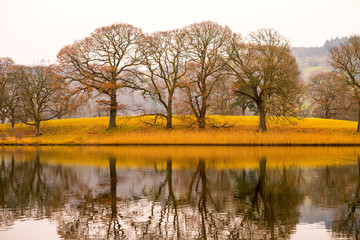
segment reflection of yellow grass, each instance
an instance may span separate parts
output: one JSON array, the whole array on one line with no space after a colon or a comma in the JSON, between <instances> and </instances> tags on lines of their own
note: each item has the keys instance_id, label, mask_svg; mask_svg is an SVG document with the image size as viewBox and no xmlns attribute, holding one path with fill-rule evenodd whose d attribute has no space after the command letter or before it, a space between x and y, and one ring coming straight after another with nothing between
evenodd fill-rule
<instances>
[{"instance_id":1,"label":"reflection of yellow grass","mask_svg":"<svg viewBox=\"0 0 360 240\"><path fill-rule=\"evenodd\" d=\"M215 147L203 146L97 146L70 147L56 146L43 146L38 148L34 147L5 147L3 152L6 159L10 159L10 156L13 152L15 160L34 161L35 157L35 150L39 150L41 162L49 164L76 165L89 165L103 167L107 167L109 163L109 156L116 159L116 165L121 168L149 168L166 169L166 160L172 160L174 168L196 168L199 160L205 161L208 168L258 168L260 159L267 158L267 166L272 168L298 166L305 167L309 167L331 165L339 165L356 164L357 160L360 155L360 148L352 147L242 147L227 147L219 146Z\"/></svg>"},{"instance_id":2,"label":"reflection of yellow grass","mask_svg":"<svg viewBox=\"0 0 360 240\"><path fill-rule=\"evenodd\" d=\"M164 130L165 121L161 122L156 127L150 127L144 124L143 121L151 122L154 118L150 117L134 118L118 117L119 128L110 132L105 130L108 123L108 118L92 118L74 119L54 120L42 123L42 129L43 135L37 138L33 137L34 131L33 127L22 125L16 125L16 132L11 134L9 125L0 125L0 143L15 144L211 144L221 144L225 145L248 144L260 145L275 144L283 145L310 144L360 144L360 135L355 133L357 123L349 121L317 119L313 118L308 118L297 121L295 125L280 125L273 123L269 125L269 131L265 133L256 132L258 121L258 117L220 116L210 116L208 121L216 125L221 125L225 123L233 127L227 128L208 128L204 131L200 131L195 127L187 127L188 123L184 119L176 116L174 120L175 129L171 131Z\"/></svg>"}]
</instances>

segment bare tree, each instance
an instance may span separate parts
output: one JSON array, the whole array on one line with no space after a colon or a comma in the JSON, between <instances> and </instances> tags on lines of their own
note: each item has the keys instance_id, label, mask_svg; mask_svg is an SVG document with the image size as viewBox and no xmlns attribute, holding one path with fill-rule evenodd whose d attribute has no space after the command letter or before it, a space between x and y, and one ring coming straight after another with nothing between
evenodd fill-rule
<instances>
[{"instance_id":1,"label":"bare tree","mask_svg":"<svg viewBox=\"0 0 360 240\"><path fill-rule=\"evenodd\" d=\"M349 90L343 77L343 76L333 72L322 72L315 75L310 78L309 89L309 93L313 101L314 110L312 114L316 117L327 118L331 118L336 116L340 110L342 104L344 100L344 96Z\"/></svg>"},{"instance_id":2,"label":"bare tree","mask_svg":"<svg viewBox=\"0 0 360 240\"><path fill-rule=\"evenodd\" d=\"M232 108L231 106L234 96L234 94L232 90L233 80L230 78L225 78L221 81L219 81L215 84L213 92L210 96L209 99L209 112L210 114L221 115L234 115L235 110L233 106Z\"/></svg>"},{"instance_id":3,"label":"bare tree","mask_svg":"<svg viewBox=\"0 0 360 240\"><path fill-rule=\"evenodd\" d=\"M173 103L176 92L179 86L179 81L186 75L186 59L185 54L186 52L184 38L184 32L180 30L174 30L167 32L157 32L143 38L141 45L141 49L143 56L143 60L144 70L140 70L137 76L140 79L141 85L137 88L143 91L145 96L149 96L159 102L166 109L166 114L156 113L165 117L167 121L166 128L169 129L173 128L172 120L173 114Z\"/></svg>"},{"instance_id":4,"label":"bare tree","mask_svg":"<svg viewBox=\"0 0 360 240\"><path fill-rule=\"evenodd\" d=\"M19 113L21 110L18 105L20 100L19 94L18 91L19 91L15 83L7 79L7 83L5 89L6 92L5 97L6 95L5 104L5 108L3 108L5 116L10 122L11 124L11 129L13 133L15 130L15 122L18 121L18 117Z\"/></svg>"},{"instance_id":5,"label":"bare tree","mask_svg":"<svg viewBox=\"0 0 360 240\"><path fill-rule=\"evenodd\" d=\"M40 66L31 67L15 65L9 70L9 77L17 89L19 97L19 106L22 110L17 117L23 122L28 125L32 125L36 127L36 136L41 136L40 127L40 122L52 119L67 113L68 105L70 97L67 85L62 83L53 66L48 67Z\"/></svg>"},{"instance_id":6,"label":"bare tree","mask_svg":"<svg viewBox=\"0 0 360 240\"><path fill-rule=\"evenodd\" d=\"M60 50L57 57L69 82L79 82L78 91L88 91L97 90L99 94L103 94L110 98L107 104L110 112L109 129L116 127L116 120L117 110L123 106L117 102L117 91L122 88L128 86L132 86L132 81L129 77L130 72L132 71L133 67L140 64L140 54L137 48L137 42L142 36L142 31L134 26L126 24L113 24L113 25L102 27L97 29L88 37L82 40L75 42L71 45L66 46Z\"/></svg>"},{"instance_id":7,"label":"bare tree","mask_svg":"<svg viewBox=\"0 0 360 240\"><path fill-rule=\"evenodd\" d=\"M277 32L271 29L261 29L256 32L251 33L247 43L242 40L240 36L234 36L232 42L228 51L231 59L228 65L232 74L236 77L236 94L245 95L254 101L259 111L260 116L259 131L267 131L266 120L266 115L279 116L287 115L294 109L293 102L299 88L298 81L299 73L297 64L295 59L291 54L291 50L286 39Z\"/></svg>"},{"instance_id":8,"label":"bare tree","mask_svg":"<svg viewBox=\"0 0 360 240\"><path fill-rule=\"evenodd\" d=\"M198 127L201 129L205 128L206 124L205 118L209 105L209 98L213 91L216 83L223 80L226 76L225 72L226 66L226 59L225 55L226 51L226 44L231 37L232 33L229 27L224 27L209 21L196 23L185 28L185 35L189 60L187 79L182 82L182 86L187 96L186 103L189 107L197 119Z\"/></svg>"},{"instance_id":9,"label":"bare tree","mask_svg":"<svg viewBox=\"0 0 360 240\"><path fill-rule=\"evenodd\" d=\"M308 94L309 86L305 82L301 80L298 85L298 87L294 98L294 102L295 110L297 110L297 113L295 113L295 116L300 117L304 117L309 116L309 108L306 103L307 103L308 98Z\"/></svg>"},{"instance_id":10,"label":"bare tree","mask_svg":"<svg viewBox=\"0 0 360 240\"><path fill-rule=\"evenodd\" d=\"M15 113L17 106L18 98L16 89L8 77L9 68L14 65L14 61L10 58L0 58L0 106L1 122L4 123L6 118L10 120L12 127L12 131L14 131L14 125L16 120Z\"/></svg>"},{"instance_id":11,"label":"bare tree","mask_svg":"<svg viewBox=\"0 0 360 240\"><path fill-rule=\"evenodd\" d=\"M348 84L354 88L356 92L360 90L360 35L354 35L349 37L349 38L346 42L342 43L338 46L330 49L330 63L333 68L341 74L345 76ZM359 105L358 110L358 121L357 132L360 133L360 98L358 98Z\"/></svg>"}]
</instances>

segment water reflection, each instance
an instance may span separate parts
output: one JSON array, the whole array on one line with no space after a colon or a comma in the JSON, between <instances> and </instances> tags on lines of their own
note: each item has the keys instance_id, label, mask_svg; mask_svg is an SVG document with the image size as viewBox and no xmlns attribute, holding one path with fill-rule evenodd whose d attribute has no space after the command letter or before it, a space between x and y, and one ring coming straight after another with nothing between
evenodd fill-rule
<instances>
[{"instance_id":1,"label":"water reflection","mask_svg":"<svg viewBox=\"0 0 360 240\"><path fill-rule=\"evenodd\" d=\"M360 226L359 204L360 184L360 153L358 149L348 148L177 148L143 148L139 147L119 148L112 147L106 148L45 147L37 148L23 147L2 148L0 171L0 236L7 229L16 228L16 222L22 219L29 222L38 219L46 219L56 226L58 237L64 239L266 239L291 239L295 232L297 237L302 234L300 230L306 225L322 226L322 231L332 231L332 238L358 238Z\"/></svg>"},{"instance_id":2,"label":"water reflection","mask_svg":"<svg viewBox=\"0 0 360 240\"><path fill-rule=\"evenodd\" d=\"M359 224L360 218L360 212L358 208L359 207L360 187L360 157L358 157L358 165L357 170L358 174L354 176L351 180L357 187L352 186L351 189L347 190L344 195L348 206L343 206L339 208L339 211L337 211L337 215L332 227L333 231L340 237L349 237L353 235L356 239L359 239L360 223ZM328 169L327 172L331 172Z\"/></svg>"},{"instance_id":3,"label":"water reflection","mask_svg":"<svg viewBox=\"0 0 360 240\"><path fill-rule=\"evenodd\" d=\"M262 157L259 162L259 170L254 170L248 171L243 170L240 176L238 174L235 178L237 185L235 195L237 199L237 213L243 216L242 223L250 227L241 233L236 232L236 238L244 238L248 239L257 234L255 238L278 239L288 239L295 229L300 214L298 208L303 198L303 195L300 190L300 186L301 172L300 168L294 169L287 169L286 167L270 170L266 167L267 161L266 157Z\"/></svg>"}]
</instances>

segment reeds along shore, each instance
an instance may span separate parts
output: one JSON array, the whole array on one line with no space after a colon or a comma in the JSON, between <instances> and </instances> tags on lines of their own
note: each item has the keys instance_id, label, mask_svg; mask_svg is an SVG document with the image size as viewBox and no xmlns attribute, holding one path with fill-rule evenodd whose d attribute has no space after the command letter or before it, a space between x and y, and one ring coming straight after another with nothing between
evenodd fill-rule
<instances>
[{"instance_id":1,"label":"reeds along shore","mask_svg":"<svg viewBox=\"0 0 360 240\"><path fill-rule=\"evenodd\" d=\"M118 128L110 131L106 130L108 122L108 117L53 120L41 123L42 136L34 138L34 128L23 124L16 124L15 132L11 132L11 124L0 124L0 144L27 145L122 145L130 144L138 145L356 145L360 145L360 134L356 133L357 122L348 121L308 118L294 120L289 123L270 122L268 133L257 132L258 124L258 117L252 116L209 116L208 121L210 126L203 130L198 130L195 125L190 125L193 120L179 116L174 116L174 130L165 130L165 121L160 121L154 126L149 125L154 122L154 117L149 116L145 117L117 117Z\"/></svg>"}]
</instances>

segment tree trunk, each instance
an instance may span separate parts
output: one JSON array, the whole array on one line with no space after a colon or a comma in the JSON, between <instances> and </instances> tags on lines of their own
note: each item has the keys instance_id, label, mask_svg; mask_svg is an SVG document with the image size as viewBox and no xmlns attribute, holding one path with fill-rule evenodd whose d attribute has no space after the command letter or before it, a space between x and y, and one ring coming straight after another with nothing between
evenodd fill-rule
<instances>
[{"instance_id":1,"label":"tree trunk","mask_svg":"<svg viewBox=\"0 0 360 240\"><path fill-rule=\"evenodd\" d=\"M117 104L116 93L112 93L110 96L111 100L110 105L110 113L109 124L108 129L111 129L116 128L116 121L117 109L118 105Z\"/></svg>"},{"instance_id":2,"label":"tree trunk","mask_svg":"<svg viewBox=\"0 0 360 240\"><path fill-rule=\"evenodd\" d=\"M166 129L172 129L173 128L172 123L172 114L169 114L169 112L166 118L167 122L166 127Z\"/></svg>"},{"instance_id":3,"label":"tree trunk","mask_svg":"<svg viewBox=\"0 0 360 240\"><path fill-rule=\"evenodd\" d=\"M301 117L302 115L302 107L301 106L303 105L299 105L298 114L297 118L298 117Z\"/></svg>"},{"instance_id":4,"label":"tree trunk","mask_svg":"<svg viewBox=\"0 0 360 240\"><path fill-rule=\"evenodd\" d=\"M326 105L325 108L325 119L329 119L330 117L330 105Z\"/></svg>"},{"instance_id":5,"label":"tree trunk","mask_svg":"<svg viewBox=\"0 0 360 240\"><path fill-rule=\"evenodd\" d=\"M259 111L259 119L260 117L259 126L259 131L264 132L268 131L267 130L266 121L266 110L264 104L260 102L260 103L257 104Z\"/></svg>"},{"instance_id":6,"label":"tree trunk","mask_svg":"<svg viewBox=\"0 0 360 240\"><path fill-rule=\"evenodd\" d=\"M358 179L360 185L360 156L358 156Z\"/></svg>"},{"instance_id":7,"label":"tree trunk","mask_svg":"<svg viewBox=\"0 0 360 240\"><path fill-rule=\"evenodd\" d=\"M198 128L201 129L205 129L206 124L205 117L206 116L200 116L197 118L198 124Z\"/></svg>"},{"instance_id":8,"label":"tree trunk","mask_svg":"<svg viewBox=\"0 0 360 240\"><path fill-rule=\"evenodd\" d=\"M360 133L360 102L359 100L358 113L358 122L357 129L357 133Z\"/></svg>"},{"instance_id":9,"label":"tree trunk","mask_svg":"<svg viewBox=\"0 0 360 240\"><path fill-rule=\"evenodd\" d=\"M198 124L199 129L205 129L206 125L206 121L205 116L206 118L207 104L207 100L205 94L206 96L206 85L204 82L201 97L201 108L199 110Z\"/></svg>"},{"instance_id":10,"label":"tree trunk","mask_svg":"<svg viewBox=\"0 0 360 240\"><path fill-rule=\"evenodd\" d=\"M167 113L166 120L167 120L166 129L171 129L173 128L172 121L172 103L170 100L168 103Z\"/></svg>"},{"instance_id":11,"label":"tree trunk","mask_svg":"<svg viewBox=\"0 0 360 240\"><path fill-rule=\"evenodd\" d=\"M242 115L243 116L245 116L246 108L247 110L247 104L243 103L241 107Z\"/></svg>"},{"instance_id":12,"label":"tree trunk","mask_svg":"<svg viewBox=\"0 0 360 240\"><path fill-rule=\"evenodd\" d=\"M11 119L11 131L14 132L15 130L15 111L16 110L12 109L10 114L11 118L10 121Z\"/></svg>"},{"instance_id":13,"label":"tree trunk","mask_svg":"<svg viewBox=\"0 0 360 240\"><path fill-rule=\"evenodd\" d=\"M37 137L41 135L40 126L40 121L39 120L35 120L35 125L36 131L35 136Z\"/></svg>"}]
</instances>

